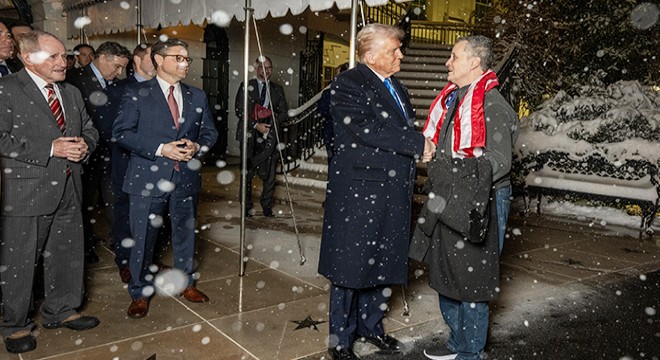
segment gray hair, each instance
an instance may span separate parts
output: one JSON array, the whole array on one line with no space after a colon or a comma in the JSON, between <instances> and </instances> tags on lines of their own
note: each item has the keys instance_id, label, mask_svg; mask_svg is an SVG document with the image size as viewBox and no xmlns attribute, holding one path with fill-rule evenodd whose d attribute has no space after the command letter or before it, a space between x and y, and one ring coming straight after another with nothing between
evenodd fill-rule
<instances>
[{"instance_id":1,"label":"gray hair","mask_svg":"<svg viewBox=\"0 0 660 360\"><path fill-rule=\"evenodd\" d=\"M369 24L359 31L356 37L358 57L360 62L364 62L364 57L366 53L373 50L377 46L379 41L390 38L395 38L402 42L405 34L402 30L396 27L388 25L373 23L374 24Z\"/></svg>"},{"instance_id":2,"label":"gray hair","mask_svg":"<svg viewBox=\"0 0 660 360\"><path fill-rule=\"evenodd\" d=\"M51 37L63 44L61 40L54 35L47 32L42 31L38 30L33 30L24 34L18 41L19 48L21 53L33 53L41 51L41 47L39 43L42 38Z\"/></svg>"},{"instance_id":3,"label":"gray hair","mask_svg":"<svg viewBox=\"0 0 660 360\"><path fill-rule=\"evenodd\" d=\"M484 36L480 35L469 36L461 37L456 40L456 43L463 42L463 41L467 42L466 51L470 57L478 57L480 60L480 64L483 71L485 71L492 68L494 59L492 40Z\"/></svg>"}]
</instances>

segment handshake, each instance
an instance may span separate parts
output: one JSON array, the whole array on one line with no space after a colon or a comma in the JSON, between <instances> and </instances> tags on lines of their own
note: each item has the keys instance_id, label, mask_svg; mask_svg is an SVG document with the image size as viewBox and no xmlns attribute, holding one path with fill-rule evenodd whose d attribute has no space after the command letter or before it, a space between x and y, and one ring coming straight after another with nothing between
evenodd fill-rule
<instances>
[{"instance_id":1,"label":"handshake","mask_svg":"<svg viewBox=\"0 0 660 360\"><path fill-rule=\"evenodd\" d=\"M424 149L422 156L422 162L426 163L431 161L436 151L436 146L434 142L428 138L425 138L425 142Z\"/></svg>"}]
</instances>

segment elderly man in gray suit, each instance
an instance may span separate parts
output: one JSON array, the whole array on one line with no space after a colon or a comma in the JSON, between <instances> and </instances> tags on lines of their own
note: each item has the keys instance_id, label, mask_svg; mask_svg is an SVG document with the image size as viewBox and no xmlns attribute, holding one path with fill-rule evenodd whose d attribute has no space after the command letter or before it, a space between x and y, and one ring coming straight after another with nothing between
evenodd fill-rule
<instances>
[{"instance_id":1,"label":"elderly man in gray suit","mask_svg":"<svg viewBox=\"0 0 660 360\"><path fill-rule=\"evenodd\" d=\"M0 261L4 314L0 329L7 351L11 353L22 353L36 349L36 340L31 333L34 323L28 316L31 305L31 294L35 263L41 252L44 258L44 283L45 299L40 308L45 329L54 329L64 327L74 330L86 330L97 326L100 322L96 317L80 315L76 310L81 304L83 296L83 239L81 205L81 163L94 149L98 140L98 134L86 112L80 92L73 86L63 83L66 69L66 49L60 40L47 32L31 31L18 40L20 51L26 67L15 74L0 78L0 109L0 165L2 169L0 233Z\"/></svg>"}]
</instances>

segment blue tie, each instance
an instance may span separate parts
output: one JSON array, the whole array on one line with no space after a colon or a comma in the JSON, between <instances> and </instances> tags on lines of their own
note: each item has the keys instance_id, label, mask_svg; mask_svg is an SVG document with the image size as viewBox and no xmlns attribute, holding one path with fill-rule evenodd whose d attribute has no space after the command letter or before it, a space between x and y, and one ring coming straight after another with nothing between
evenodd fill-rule
<instances>
[{"instance_id":1,"label":"blue tie","mask_svg":"<svg viewBox=\"0 0 660 360\"><path fill-rule=\"evenodd\" d=\"M397 94L389 78L388 78L384 80L384 83L386 87L394 98L402 113L403 114L405 115L405 112Z\"/></svg>"},{"instance_id":2,"label":"blue tie","mask_svg":"<svg viewBox=\"0 0 660 360\"><path fill-rule=\"evenodd\" d=\"M3 77L8 75L9 73L9 71L6 65L2 64L0 64L0 77Z\"/></svg>"}]
</instances>

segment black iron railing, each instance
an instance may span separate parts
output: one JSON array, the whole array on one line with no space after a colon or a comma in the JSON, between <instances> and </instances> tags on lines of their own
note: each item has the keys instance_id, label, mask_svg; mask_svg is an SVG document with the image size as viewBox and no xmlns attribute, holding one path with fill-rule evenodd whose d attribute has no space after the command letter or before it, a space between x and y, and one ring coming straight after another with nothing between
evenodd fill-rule
<instances>
[{"instance_id":1,"label":"black iron railing","mask_svg":"<svg viewBox=\"0 0 660 360\"><path fill-rule=\"evenodd\" d=\"M295 169L299 166L301 161L309 158L313 155L316 148L321 146L323 137L323 121L317 111L317 103L321 96L321 91L300 107L289 111L289 119L283 124L280 136L280 142L282 149L282 157L284 161L278 161L277 170L278 173L289 172Z\"/></svg>"},{"instance_id":2,"label":"black iron railing","mask_svg":"<svg viewBox=\"0 0 660 360\"><path fill-rule=\"evenodd\" d=\"M497 74L499 82L499 91L508 101L515 110L519 107L518 101L512 91L514 85L516 80L513 70L515 64L515 60L517 55L518 47L516 43L512 43L506 51L504 55L493 70Z\"/></svg>"}]
</instances>

